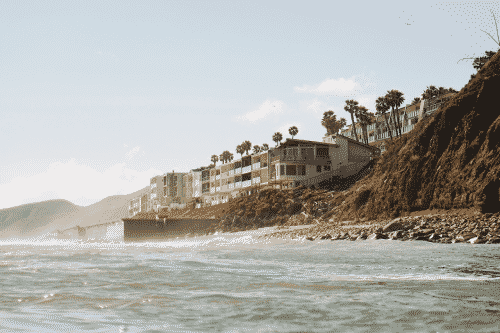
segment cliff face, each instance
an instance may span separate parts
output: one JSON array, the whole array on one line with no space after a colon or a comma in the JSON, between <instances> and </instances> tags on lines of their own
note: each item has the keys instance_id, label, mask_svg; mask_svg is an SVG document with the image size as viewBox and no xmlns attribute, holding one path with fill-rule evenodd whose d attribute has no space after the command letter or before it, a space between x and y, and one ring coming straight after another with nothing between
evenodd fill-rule
<instances>
[{"instance_id":1,"label":"cliff face","mask_svg":"<svg viewBox=\"0 0 500 333\"><path fill-rule=\"evenodd\" d=\"M337 209L338 218L365 217L369 219L394 217L406 212L429 209L473 208L483 213L499 211L500 165L500 52L497 52L469 83L447 103L428 119L418 123L415 129L404 138L396 140L390 146L387 152L382 155L374 168L374 172L357 184L345 194L345 203Z\"/></svg>"}]
</instances>

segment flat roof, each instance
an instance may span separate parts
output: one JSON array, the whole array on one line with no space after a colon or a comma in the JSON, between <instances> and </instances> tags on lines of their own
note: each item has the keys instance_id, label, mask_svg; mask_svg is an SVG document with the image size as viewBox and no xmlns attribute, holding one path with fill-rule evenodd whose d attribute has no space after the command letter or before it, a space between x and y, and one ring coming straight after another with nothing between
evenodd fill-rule
<instances>
[{"instance_id":1,"label":"flat roof","mask_svg":"<svg viewBox=\"0 0 500 333\"><path fill-rule=\"evenodd\" d=\"M287 138L285 142L281 145L279 146L282 147L288 145L292 145L303 143L308 144L319 145L328 146L341 147L337 144L333 143L328 143L320 141L301 140L299 139L291 139Z\"/></svg>"}]
</instances>

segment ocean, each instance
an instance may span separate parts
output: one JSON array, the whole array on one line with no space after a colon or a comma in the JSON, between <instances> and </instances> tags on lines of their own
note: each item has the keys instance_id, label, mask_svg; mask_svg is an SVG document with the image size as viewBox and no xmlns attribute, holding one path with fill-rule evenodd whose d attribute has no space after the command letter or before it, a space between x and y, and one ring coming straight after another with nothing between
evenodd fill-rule
<instances>
[{"instance_id":1,"label":"ocean","mask_svg":"<svg viewBox=\"0 0 500 333\"><path fill-rule=\"evenodd\" d=\"M169 241L134 243L45 239L0 241L0 332L500 332L500 245L438 244L418 241L406 242L383 240L353 242L349 241L267 240L258 238L259 230L238 233L175 239Z\"/></svg>"}]
</instances>

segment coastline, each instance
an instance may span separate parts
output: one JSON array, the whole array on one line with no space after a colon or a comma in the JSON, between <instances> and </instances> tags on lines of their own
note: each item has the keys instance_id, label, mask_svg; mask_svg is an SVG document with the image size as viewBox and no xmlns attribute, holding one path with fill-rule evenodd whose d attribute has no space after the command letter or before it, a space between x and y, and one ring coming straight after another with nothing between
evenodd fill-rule
<instances>
[{"instance_id":1,"label":"coastline","mask_svg":"<svg viewBox=\"0 0 500 333\"><path fill-rule=\"evenodd\" d=\"M487 244L500 244L500 214L482 214L469 210L457 210L444 213L433 213L417 215L402 217L390 220L358 221L335 221L331 219L327 221L320 221L316 224L301 228L285 227L279 227L259 237L268 239L273 238L306 239L312 241L319 239L360 241L365 240L387 239L404 241L417 240L448 244L455 243Z\"/></svg>"}]
</instances>

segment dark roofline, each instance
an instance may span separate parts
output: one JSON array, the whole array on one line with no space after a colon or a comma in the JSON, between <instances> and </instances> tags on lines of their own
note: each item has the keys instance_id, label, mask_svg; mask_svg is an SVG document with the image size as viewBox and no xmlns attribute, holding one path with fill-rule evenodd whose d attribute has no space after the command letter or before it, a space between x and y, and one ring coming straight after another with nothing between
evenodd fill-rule
<instances>
[{"instance_id":1,"label":"dark roofline","mask_svg":"<svg viewBox=\"0 0 500 333\"><path fill-rule=\"evenodd\" d=\"M323 141L314 141L297 139L293 139L287 138L285 142L281 145L279 146L281 147L285 145L290 145L295 143L298 144L302 143L318 145L329 146L340 147L338 144L322 142Z\"/></svg>"}]
</instances>

